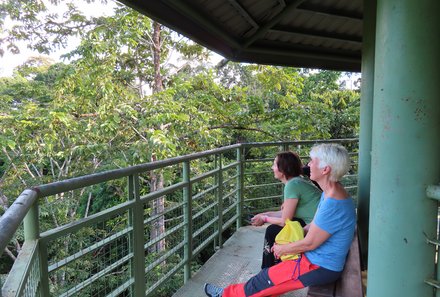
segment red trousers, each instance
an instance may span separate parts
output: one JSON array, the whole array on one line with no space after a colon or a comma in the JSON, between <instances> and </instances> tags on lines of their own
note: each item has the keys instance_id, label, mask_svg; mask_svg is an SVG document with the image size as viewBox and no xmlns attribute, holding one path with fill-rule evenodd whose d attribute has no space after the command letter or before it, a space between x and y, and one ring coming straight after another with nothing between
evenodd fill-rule
<instances>
[{"instance_id":1,"label":"red trousers","mask_svg":"<svg viewBox=\"0 0 440 297\"><path fill-rule=\"evenodd\" d=\"M252 277L248 282L240 284L234 284L225 288L222 297L275 297L287 292L303 288L305 287L298 278L302 275L319 268L319 266L313 264L307 259L305 255L304 255L298 260L288 260L266 269L261 270L258 274Z\"/></svg>"}]
</instances>

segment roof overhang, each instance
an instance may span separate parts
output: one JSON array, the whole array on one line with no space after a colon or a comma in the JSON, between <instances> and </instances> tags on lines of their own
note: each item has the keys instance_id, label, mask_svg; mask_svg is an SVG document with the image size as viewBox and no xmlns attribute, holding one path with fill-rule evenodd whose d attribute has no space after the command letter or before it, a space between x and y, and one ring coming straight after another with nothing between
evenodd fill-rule
<instances>
[{"instance_id":1,"label":"roof overhang","mask_svg":"<svg viewBox=\"0 0 440 297\"><path fill-rule=\"evenodd\" d=\"M189 1L181 0L156 0L146 1L124 0L122 2L166 26L204 46L233 61L276 65L349 71L361 71L361 62L363 7L363 0L193 0Z\"/></svg>"}]
</instances>

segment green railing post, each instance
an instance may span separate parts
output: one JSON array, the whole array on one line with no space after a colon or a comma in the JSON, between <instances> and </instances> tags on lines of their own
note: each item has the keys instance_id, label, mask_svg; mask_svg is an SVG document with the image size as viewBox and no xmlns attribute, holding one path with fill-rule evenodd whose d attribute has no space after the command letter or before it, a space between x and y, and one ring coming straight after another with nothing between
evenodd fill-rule
<instances>
[{"instance_id":1,"label":"green railing post","mask_svg":"<svg viewBox=\"0 0 440 297\"><path fill-rule=\"evenodd\" d=\"M222 239L223 219L223 181L222 160L222 156L223 155L220 154L216 155L216 156L218 172L216 176L217 182L217 192L216 190L218 205L218 247L222 249L223 243Z\"/></svg>"},{"instance_id":2,"label":"green railing post","mask_svg":"<svg viewBox=\"0 0 440 297\"><path fill-rule=\"evenodd\" d=\"M183 207L185 228L184 237L185 244L184 247L184 260L185 264L184 269L184 282L186 283L191 277L191 271L192 249L192 196L190 174L190 161L184 161L183 166L183 182L187 183L183 189L184 209Z\"/></svg>"},{"instance_id":3,"label":"green railing post","mask_svg":"<svg viewBox=\"0 0 440 297\"><path fill-rule=\"evenodd\" d=\"M38 198L30 208L23 221L24 229L24 237L25 241L33 241L38 239L40 235L39 224L39 215ZM48 281L47 283L48 276L47 263L46 265L46 269L42 269L42 267L40 264L40 276L41 274L40 283L40 292L44 297L43 291L43 287L46 287L48 292ZM0 297L1 297L1 283L0 285ZM43 280L46 285L43 286ZM46 264L47 262L47 256L46 258ZM44 270L45 274L42 274Z\"/></svg>"},{"instance_id":4,"label":"green railing post","mask_svg":"<svg viewBox=\"0 0 440 297\"><path fill-rule=\"evenodd\" d=\"M25 241L32 240L36 240L40 237L39 230L39 213L38 198L31 207L26 215L24 219L24 231ZM50 296L49 281L48 264L47 247L47 243L44 241L40 241L38 245L38 253L40 265L40 296Z\"/></svg>"},{"instance_id":5,"label":"green railing post","mask_svg":"<svg viewBox=\"0 0 440 297\"><path fill-rule=\"evenodd\" d=\"M40 241L38 247L39 252L40 270L40 296L50 296L49 281L48 264L48 260L47 245L46 241Z\"/></svg>"},{"instance_id":6,"label":"green railing post","mask_svg":"<svg viewBox=\"0 0 440 297\"><path fill-rule=\"evenodd\" d=\"M135 200L135 203L133 207L129 212L129 224L133 227L132 236L129 241L129 250L133 252L133 257L130 264L132 277L134 277L134 297L140 297L145 296L146 287L145 284L145 269L144 265L145 261L144 242L144 211L143 213L144 208L140 198L139 174L129 175L128 181L129 180L128 186L129 200Z\"/></svg>"},{"instance_id":7,"label":"green railing post","mask_svg":"<svg viewBox=\"0 0 440 297\"><path fill-rule=\"evenodd\" d=\"M242 218L244 203L243 187L244 183L244 179L243 175L244 173L243 156L243 152L244 148L245 147L241 146L236 149L237 155L237 163L238 161L237 170L237 224L236 222L237 229L241 227L242 225Z\"/></svg>"},{"instance_id":8,"label":"green railing post","mask_svg":"<svg viewBox=\"0 0 440 297\"><path fill-rule=\"evenodd\" d=\"M367 268L368 254L368 229L369 221L370 199L371 165L372 131L373 120L374 82L375 37L376 21L376 1L364 1L364 14L363 31L362 54L362 79L360 109L360 131L359 142L358 171L358 190L357 194L358 208L357 212L358 216L358 237L360 242L360 246L363 268Z\"/></svg>"},{"instance_id":9,"label":"green railing post","mask_svg":"<svg viewBox=\"0 0 440 297\"><path fill-rule=\"evenodd\" d=\"M39 218L38 199L31 207L28 212L24 219L24 235L25 241L30 240L37 240L39 237Z\"/></svg>"}]
</instances>

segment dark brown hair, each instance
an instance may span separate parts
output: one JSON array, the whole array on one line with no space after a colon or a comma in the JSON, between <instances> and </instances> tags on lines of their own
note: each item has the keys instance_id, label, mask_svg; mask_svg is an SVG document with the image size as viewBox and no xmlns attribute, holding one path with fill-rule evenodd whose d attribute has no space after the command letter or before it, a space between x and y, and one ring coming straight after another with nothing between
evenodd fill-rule
<instances>
[{"instance_id":1,"label":"dark brown hair","mask_svg":"<svg viewBox=\"0 0 440 297\"><path fill-rule=\"evenodd\" d=\"M277 154L276 157L276 163L279 171L285 175L286 179L290 179L291 178L296 177L302 174L302 164L301 160L297 154L291 151L285 151L287 152L282 152Z\"/></svg>"}]
</instances>

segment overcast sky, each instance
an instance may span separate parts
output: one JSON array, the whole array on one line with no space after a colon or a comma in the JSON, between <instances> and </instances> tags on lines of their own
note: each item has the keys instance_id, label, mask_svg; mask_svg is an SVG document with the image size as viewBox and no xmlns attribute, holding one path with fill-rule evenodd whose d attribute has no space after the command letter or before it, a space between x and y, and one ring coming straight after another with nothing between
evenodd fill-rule
<instances>
[{"instance_id":1,"label":"overcast sky","mask_svg":"<svg viewBox=\"0 0 440 297\"><path fill-rule=\"evenodd\" d=\"M20 54L12 54L6 51L4 55L0 59L0 77L11 76L14 68L24 63L29 57L36 56L46 56L27 48L26 42L21 42L16 44L18 44L20 48ZM109 0L107 4L103 4L99 1L88 4L83 1L78 1L76 2L85 14L89 16L111 15L115 4L113 1ZM68 47L60 50L49 55L55 62L60 60L60 56L72 50L78 46L80 42L80 38L71 37L69 41ZM48 0L42 0L49 9L54 13L62 14L62 12L66 10L66 6L62 3L68 1L62 1L59 5L55 6L51 5ZM9 18L6 18L5 22L5 26L12 26L13 24Z\"/></svg>"}]
</instances>

